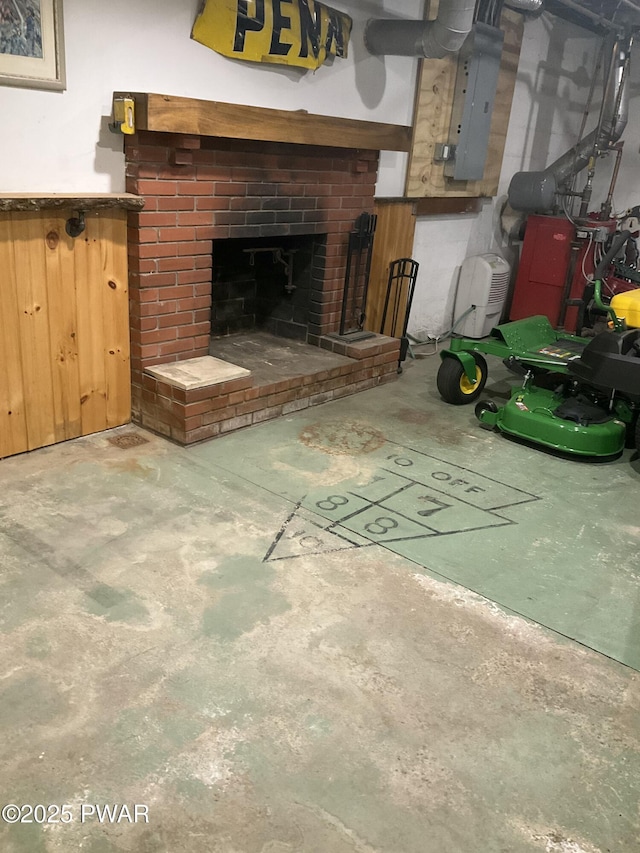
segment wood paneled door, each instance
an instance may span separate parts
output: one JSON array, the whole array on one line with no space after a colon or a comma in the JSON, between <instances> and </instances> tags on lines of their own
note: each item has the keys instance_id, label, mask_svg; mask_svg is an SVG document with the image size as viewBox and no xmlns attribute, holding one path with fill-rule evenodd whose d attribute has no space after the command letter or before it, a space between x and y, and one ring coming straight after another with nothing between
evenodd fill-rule
<instances>
[{"instance_id":1,"label":"wood paneled door","mask_svg":"<svg viewBox=\"0 0 640 853\"><path fill-rule=\"evenodd\" d=\"M0 439L0 458L127 423L131 415L126 232L126 210L110 209L86 213L86 230L75 239L64 230L67 220L78 215L72 210L47 210L0 213Z\"/></svg>"}]
</instances>

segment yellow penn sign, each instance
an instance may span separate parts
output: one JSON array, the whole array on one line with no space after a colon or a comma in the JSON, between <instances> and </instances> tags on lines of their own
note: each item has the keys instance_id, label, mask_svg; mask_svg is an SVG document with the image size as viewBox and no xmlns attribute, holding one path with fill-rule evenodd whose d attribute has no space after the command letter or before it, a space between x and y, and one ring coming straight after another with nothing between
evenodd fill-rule
<instances>
[{"instance_id":1,"label":"yellow penn sign","mask_svg":"<svg viewBox=\"0 0 640 853\"><path fill-rule=\"evenodd\" d=\"M346 57L352 21L349 16L313 0L205 0L192 31L193 39L225 56L255 62L284 64L316 69L330 57Z\"/></svg>"}]
</instances>

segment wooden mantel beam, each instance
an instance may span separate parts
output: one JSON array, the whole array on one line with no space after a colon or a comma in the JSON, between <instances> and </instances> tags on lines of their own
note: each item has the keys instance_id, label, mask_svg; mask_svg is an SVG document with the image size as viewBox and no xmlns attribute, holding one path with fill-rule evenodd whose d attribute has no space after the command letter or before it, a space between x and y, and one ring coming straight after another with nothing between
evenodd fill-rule
<instances>
[{"instance_id":1,"label":"wooden mantel beam","mask_svg":"<svg viewBox=\"0 0 640 853\"><path fill-rule=\"evenodd\" d=\"M287 111L157 94L116 92L113 98L130 97L134 99L136 111L135 125L138 130L265 141L373 150L410 151L411 127L310 114L305 111Z\"/></svg>"}]
</instances>

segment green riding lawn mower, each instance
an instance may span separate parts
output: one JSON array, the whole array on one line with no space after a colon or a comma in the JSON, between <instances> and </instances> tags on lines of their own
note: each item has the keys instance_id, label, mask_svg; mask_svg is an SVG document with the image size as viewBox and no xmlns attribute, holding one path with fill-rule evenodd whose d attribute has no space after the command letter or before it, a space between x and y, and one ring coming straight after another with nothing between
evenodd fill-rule
<instances>
[{"instance_id":1,"label":"green riding lawn mower","mask_svg":"<svg viewBox=\"0 0 640 853\"><path fill-rule=\"evenodd\" d=\"M578 457L604 459L618 457L625 447L640 447L640 328L631 328L616 314L615 299L607 306L601 299L601 283L603 271L629 236L629 232L621 232L594 272L594 302L603 314L609 316L611 328L589 339L554 330L546 316L537 316L495 326L489 337L479 340L464 338L452 339L449 348L441 352L441 362L437 377L438 392L447 403L458 405L476 402L475 413L481 425L518 439ZM507 403L499 407L493 400L480 399L488 374L485 355L500 357L508 368L523 379L513 390Z\"/></svg>"}]
</instances>

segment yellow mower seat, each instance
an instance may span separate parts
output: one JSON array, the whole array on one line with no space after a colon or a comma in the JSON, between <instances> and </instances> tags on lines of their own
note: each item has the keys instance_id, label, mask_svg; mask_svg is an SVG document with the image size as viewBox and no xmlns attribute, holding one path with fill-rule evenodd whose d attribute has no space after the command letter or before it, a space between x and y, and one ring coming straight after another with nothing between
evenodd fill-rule
<instances>
[{"instance_id":1,"label":"yellow mower seat","mask_svg":"<svg viewBox=\"0 0 640 853\"><path fill-rule=\"evenodd\" d=\"M609 305L615 312L618 319L624 322L627 328L640 328L640 289L620 293L612 297Z\"/></svg>"}]
</instances>

